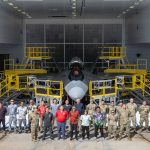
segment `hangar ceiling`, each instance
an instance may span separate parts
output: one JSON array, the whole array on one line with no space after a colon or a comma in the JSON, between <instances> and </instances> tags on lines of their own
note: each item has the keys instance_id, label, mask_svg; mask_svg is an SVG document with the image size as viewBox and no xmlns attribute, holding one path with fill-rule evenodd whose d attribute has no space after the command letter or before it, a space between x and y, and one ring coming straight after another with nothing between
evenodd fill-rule
<instances>
[{"instance_id":1,"label":"hangar ceiling","mask_svg":"<svg viewBox=\"0 0 150 150\"><path fill-rule=\"evenodd\" d=\"M17 13L21 12L25 12L29 15L24 14L25 16L30 18L30 16L33 18L49 18L53 17L60 18L73 18L71 17L78 18L115 18L122 15L122 16L126 14L127 13L131 12L136 9L140 9L145 5L150 2L149 0L0 0L4 2L1 2L3 6L9 9L14 9L14 12L18 12L16 11L21 10ZM9 3L11 4L9 6L8 2ZM134 8L131 7L133 6ZM129 12L124 12L127 11Z\"/></svg>"}]
</instances>

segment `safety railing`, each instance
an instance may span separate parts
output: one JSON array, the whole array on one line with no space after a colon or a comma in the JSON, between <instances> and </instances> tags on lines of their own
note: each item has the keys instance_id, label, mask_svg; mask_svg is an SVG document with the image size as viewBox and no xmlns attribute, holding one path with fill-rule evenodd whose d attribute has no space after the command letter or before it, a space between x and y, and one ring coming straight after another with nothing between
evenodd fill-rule
<instances>
[{"instance_id":1,"label":"safety railing","mask_svg":"<svg viewBox=\"0 0 150 150\"><path fill-rule=\"evenodd\" d=\"M112 80L92 81L89 82L89 93L90 97L94 97L92 98L99 96L103 97L106 96L116 95L117 93L115 85L115 81L116 83L115 79Z\"/></svg>"},{"instance_id":2,"label":"safety railing","mask_svg":"<svg viewBox=\"0 0 150 150\"><path fill-rule=\"evenodd\" d=\"M34 60L39 59L50 59L52 56L52 50L51 52L50 47L26 47L25 57L31 59L36 59Z\"/></svg>"},{"instance_id":3,"label":"safety railing","mask_svg":"<svg viewBox=\"0 0 150 150\"><path fill-rule=\"evenodd\" d=\"M101 59L120 59L126 57L126 47L98 47L100 48L99 57Z\"/></svg>"},{"instance_id":4,"label":"safety railing","mask_svg":"<svg viewBox=\"0 0 150 150\"><path fill-rule=\"evenodd\" d=\"M48 97L49 95L49 97L62 98L63 94L63 83L62 81L58 81L42 80L38 80L36 81L35 90L35 95Z\"/></svg>"}]
</instances>

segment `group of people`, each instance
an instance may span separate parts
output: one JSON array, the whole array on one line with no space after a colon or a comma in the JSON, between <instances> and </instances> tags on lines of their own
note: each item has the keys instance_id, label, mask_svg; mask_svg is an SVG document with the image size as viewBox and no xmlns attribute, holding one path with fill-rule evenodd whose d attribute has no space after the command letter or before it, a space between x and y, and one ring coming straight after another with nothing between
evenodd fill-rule
<instances>
[{"instance_id":1,"label":"group of people","mask_svg":"<svg viewBox=\"0 0 150 150\"><path fill-rule=\"evenodd\" d=\"M71 140L73 140L73 136L75 133L75 139L78 140L80 132L83 140L85 139L85 132L88 139L90 139L90 131L91 127L94 127L95 138L98 139L99 131L102 138L103 137L108 139L114 138L116 140L121 140L125 130L129 140L131 140L131 127L135 133L137 129L136 120L136 114L138 110L140 114L140 130L144 130L144 129L148 130L149 126L149 116L150 108L144 100L143 104L138 108L134 101L131 97L129 104L124 104L121 100L118 106L116 106L113 100L110 105L106 105L104 100L101 100L99 105L94 100L90 100L90 103L85 107L81 102L79 98L74 105L69 104L69 100L66 100L64 105L59 105L56 99L54 99L50 106L47 106L43 100L41 102L39 106L35 105L33 100L30 100L30 104L26 107L23 102L20 102L20 106L16 105L13 99L10 102L10 104L6 109L1 102L0 105L0 124L2 123L4 132L5 130L5 118L7 114L9 118L9 133L12 129L12 122L13 124L14 132L20 131L18 133L25 131L31 132L32 140L37 142L38 136L38 131L42 132L42 140L45 140L47 131L49 131L49 135L52 140L54 139L54 130L57 125L58 140L62 138L64 141L66 137L66 130L67 130ZM17 120L18 122L19 130L17 130ZM130 126L132 121L132 127ZM106 137L106 133L109 135ZM23 127L21 126L23 122ZM145 123L145 126L142 124Z\"/></svg>"}]
</instances>

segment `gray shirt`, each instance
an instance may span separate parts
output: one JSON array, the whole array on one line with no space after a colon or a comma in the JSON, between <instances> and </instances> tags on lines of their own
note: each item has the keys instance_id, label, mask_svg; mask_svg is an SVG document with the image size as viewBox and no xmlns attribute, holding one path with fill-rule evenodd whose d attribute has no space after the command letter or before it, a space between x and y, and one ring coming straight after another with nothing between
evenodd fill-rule
<instances>
[{"instance_id":1,"label":"gray shirt","mask_svg":"<svg viewBox=\"0 0 150 150\"><path fill-rule=\"evenodd\" d=\"M22 108L21 106L17 108L17 113L19 117L18 119L26 119L27 109L27 107L23 106Z\"/></svg>"}]
</instances>

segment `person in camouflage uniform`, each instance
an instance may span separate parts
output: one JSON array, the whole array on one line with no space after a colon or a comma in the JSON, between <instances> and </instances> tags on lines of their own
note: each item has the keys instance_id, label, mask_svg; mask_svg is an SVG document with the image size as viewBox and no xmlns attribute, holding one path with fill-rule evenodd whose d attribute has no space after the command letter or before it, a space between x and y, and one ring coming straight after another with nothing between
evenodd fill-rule
<instances>
[{"instance_id":1,"label":"person in camouflage uniform","mask_svg":"<svg viewBox=\"0 0 150 150\"><path fill-rule=\"evenodd\" d=\"M108 108L109 112L110 115L113 110L116 114L116 112L117 108L114 103L114 101L112 101Z\"/></svg>"},{"instance_id":2,"label":"person in camouflage uniform","mask_svg":"<svg viewBox=\"0 0 150 150\"><path fill-rule=\"evenodd\" d=\"M133 98L131 98L129 104L128 102L127 107L130 112L130 118L129 119L131 123L132 121L133 128L135 132L136 128L136 118L137 106L134 102Z\"/></svg>"},{"instance_id":3,"label":"person in camouflage uniform","mask_svg":"<svg viewBox=\"0 0 150 150\"><path fill-rule=\"evenodd\" d=\"M31 133L32 141L35 141L36 143L37 140L39 128L39 117L38 110L39 109L35 108L33 113L31 114L29 119L31 122Z\"/></svg>"},{"instance_id":4,"label":"person in camouflage uniform","mask_svg":"<svg viewBox=\"0 0 150 150\"><path fill-rule=\"evenodd\" d=\"M107 105L106 105L104 100L102 99L99 106L101 111L101 113L105 114L106 117L107 115L108 109ZM106 123L107 121L105 117L104 123L105 122L103 126L104 130L105 132L106 130Z\"/></svg>"},{"instance_id":5,"label":"person in camouflage uniform","mask_svg":"<svg viewBox=\"0 0 150 150\"><path fill-rule=\"evenodd\" d=\"M113 134L115 141L117 138L117 128L118 116L114 110L111 110L111 112L108 116L108 139L110 139L112 134Z\"/></svg>"},{"instance_id":6,"label":"person in camouflage uniform","mask_svg":"<svg viewBox=\"0 0 150 150\"><path fill-rule=\"evenodd\" d=\"M36 108L36 105L34 105L34 101L32 100L30 100L30 103L28 107L27 108L28 120L29 120L28 125L28 129L31 134L31 123L29 119L31 114L33 113L35 108Z\"/></svg>"},{"instance_id":7,"label":"person in camouflage uniform","mask_svg":"<svg viewBox=\"0 0 150 150\"><path fill-rule=\"evenodd\" d=\"M128 135L128 140L131 140L130 131L130 123L129 119L130 115L130 112L127 108L125 104L123 104L122 108L119 113L120 119L120 125L119 136L119 140L121 140L124 130L125 128L126 132L127 137Z\"/></svg>"},{"instance_id":8,"label":"person in camouflage uniform","mask_svg":"<svg viewBox=\"0 0 150 150\"><path fill-rule=\"evenodd\" d=\"M119 102L119 104L116 108L117 114L120 114L120 112L122 109L123 103L121 99ZM120 115L118 115L118 126L120 129Z\"/></svg>"},{"instance_id":9,"label":"person in camouflage uniform","mask_svg":"<svg viewBox=\"0 0 150 150\"><path fill-rule=\"evenodd\" d=\"M93 102L93 99L91 99L89 104L86 106L86 111L87 109L88 113L91 117L92 118L93 118L93 114L95 110L96 106Z\"/></svg>"},{"instance_id":10,"label":"person in camouflage uniform","mask_svg":"<svg viewBox=\"0 0 150 150\"><path fill-rule=\"evenodd\" d=\"M148 106L146 101L143 101L143 104L140 106L139 110L140 116L140 127L142 127L144 122L145 122L145 128L148 129L149 122L148 117L149 117L150 107ZM144 127L143 126L143 128L144 128Z\"/></svg>"}]
</instances>

